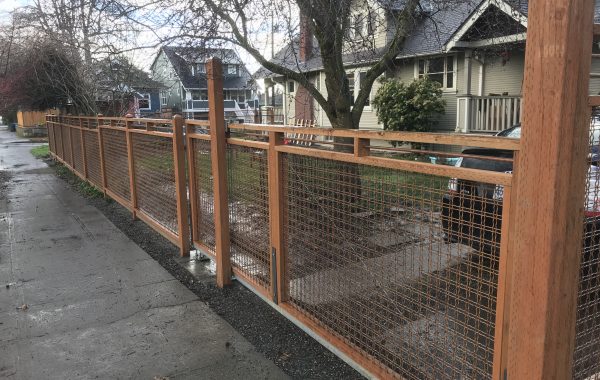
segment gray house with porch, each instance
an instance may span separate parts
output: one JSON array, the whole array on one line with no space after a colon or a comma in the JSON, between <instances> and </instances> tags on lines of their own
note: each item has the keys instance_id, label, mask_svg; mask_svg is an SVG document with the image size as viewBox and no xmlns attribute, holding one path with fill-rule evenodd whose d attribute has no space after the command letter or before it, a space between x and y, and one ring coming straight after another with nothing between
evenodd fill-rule
<instances>
[{"instance_id":1,"label":"gray house with porch","mask_svg":"<svg viewBox=\"0 0 600 380\"><path fill-rule=\"evenodd\" d=\"M206 62L212 57L218 57L223 63L225 112L226 118L253 121L255 109L258 105L257 98L257 88L255 82L236 52L231 49L213 49L171 46L164 46L160 49L151 66L152 77L164 85L160 98L161 109L165 112L170 111L183 113L184 117L194 119L206 119L208 115L208 94L206 72Z\"/></svg>"},{"instance_id":2,"label":"gray house with porch","mask_svg":"<svg viewBox=\"0 0 600 380\"><path fill-rule=\"evenodd\" d=\"M407 38L393 66L388 69L385 77L398 78L407 83L425 75L441 84L446 104L445 113L438 118L434 130L441 132L455 131L466 133L494 133L508 128L520 121L522 105L522 90L527 29L528 0L468 0L455 2L444 0L427 0L421 7L423 13ZM330 122L315 100L307 101L308 92L296 83L262 68L254 75L264 80L267 94L280 92L284 94L284 104L279 111L287 123L293 123L295 119L313 119L318 126L329 127ZM273 61L293 69L301 67L318 89L326 96L325 78L316 39L302 34L311 32L305 27L296 42L285 47L274 56ZM381 53L391 38L391 31L395 29L393 13L401 11L404 1L358 0L356 2L376 2L384 11L376 15L385 21L378 23L379 27L366 29L363 23L357 25L362 35L369 34L372 38L375 49ZM344 61L351 89L358 93L361 77L369 67L368 60L356 61L356 54L349 54ZM360 129L382 129L382 125L378 123L375 110L367 105L361 120ZM590 94L600 93L600 79L596 78L590 82ZM600 72L600 60L596 59L592 64L592 72ZM371 93L371 100L381 84L376 80ZM367 6L356 6L358 14ZM594 41L594 52L598 52L598 41ZM292 50L299 54L289 54ZM597 5L596 15L600 13Z\"/></svg>"}]
</instances>

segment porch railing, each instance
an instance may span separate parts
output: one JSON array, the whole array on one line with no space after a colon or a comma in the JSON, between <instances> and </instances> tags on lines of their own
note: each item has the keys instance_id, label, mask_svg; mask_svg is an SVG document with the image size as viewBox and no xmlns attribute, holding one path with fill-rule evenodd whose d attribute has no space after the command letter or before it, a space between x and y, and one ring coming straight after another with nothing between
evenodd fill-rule
<instances>
[{"instance_id":1,"label":"porch railing","mask_svg":"<svg viewBox=\"0 0 600 380\"><path fill-rule=\"evenodd\" d=\"M457 132L490 132L495 133L510 128L521 121L522 100L521 96L463 96L457 98Z\"/></svg>"}]
</instances>

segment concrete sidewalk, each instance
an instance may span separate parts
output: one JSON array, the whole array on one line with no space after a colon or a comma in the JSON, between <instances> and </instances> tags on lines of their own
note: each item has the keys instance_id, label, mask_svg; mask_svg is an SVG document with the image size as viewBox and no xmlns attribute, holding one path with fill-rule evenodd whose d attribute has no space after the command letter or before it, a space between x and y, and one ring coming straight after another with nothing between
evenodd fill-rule
<instances>
[{"instance_id":1,"label":"concrete sidewalk","mask_svg":"<svg viewBox=\"0 0 600 380\"><path fill-rule=\"evenodd\" d=\"M218 379L278 379L287 377L276 365L256 352L248 342L120 231L96 209L75 193L42 162L33 158L29 152L33 144L17 142L14 134L0 126L0 378L19 379L129 378L152 379L156 377ZM10 177L7 182L3 173L8 172Z\"/></svg>"}]
</instances>

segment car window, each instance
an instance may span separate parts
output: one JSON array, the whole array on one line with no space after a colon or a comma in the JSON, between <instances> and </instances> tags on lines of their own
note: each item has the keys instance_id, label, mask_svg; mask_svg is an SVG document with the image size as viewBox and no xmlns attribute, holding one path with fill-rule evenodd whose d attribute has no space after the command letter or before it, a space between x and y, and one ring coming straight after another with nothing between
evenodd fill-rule
<instances>
[{"instance_id":1,"label":"car window","mask_svg":"<svg viewBox=\"0 0 600 380\"><path fill-rule=\"evenodd\" d=\"M514 138L520 138L521 136L521 128L522 127L518 126L503 131L497 134L497 136L503 137Z\"/></svg>"}]
</instances>

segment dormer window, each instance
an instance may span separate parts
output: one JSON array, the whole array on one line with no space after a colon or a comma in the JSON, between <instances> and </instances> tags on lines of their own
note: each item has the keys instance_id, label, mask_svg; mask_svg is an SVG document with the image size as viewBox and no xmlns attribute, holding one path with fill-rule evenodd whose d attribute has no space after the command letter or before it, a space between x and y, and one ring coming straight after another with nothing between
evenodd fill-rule
<instances>
[{"instance_id":1,"label":"dormer window","mask_svg":"<svg viewBox=\"0 0 600 380\"><path fill-rule=\"evenodd\" d=\"M230 75L237 75L237 65L233 64L229 64L228 66L227 64L227 74Z\"/></svg>"},{"instance_id":2,"label":"dormer window","mask_svg":"<svg viewBox=\"0 0 600 380\"><path fill-rule=\"evenodd\" d=\"M203 74L206 73L206 68L204 63L201 63L197 64L197 69L196 67L197 73Z\"/></svg>"}]
</instances>

